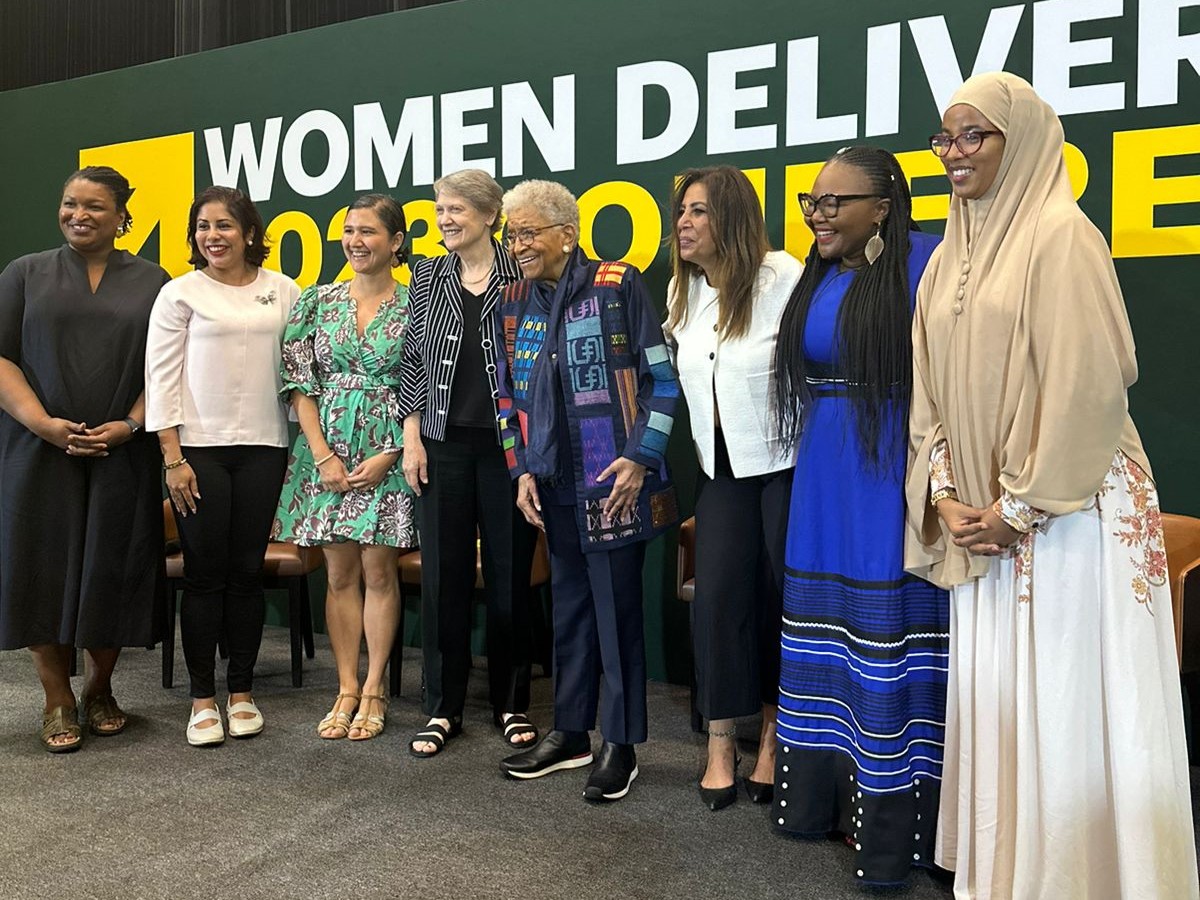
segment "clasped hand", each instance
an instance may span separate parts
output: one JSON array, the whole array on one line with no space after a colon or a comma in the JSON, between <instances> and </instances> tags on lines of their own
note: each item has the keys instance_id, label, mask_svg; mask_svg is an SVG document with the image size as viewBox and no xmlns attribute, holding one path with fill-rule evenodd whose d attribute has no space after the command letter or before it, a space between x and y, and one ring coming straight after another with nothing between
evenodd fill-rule
<instances>
[{"instance_id":1,"label":"clasped hand","mask_svg":"<svg viewBox=\"0 0 1200 900\"><path fill-rule=\"evenodd\" d=\"M111 421L89 429L86 423L75 423L66 419L52 417L44 424L39 433L40 437L72 456L85 457L106 457L110 449L126 442L132 437L133 431L125 421Z\"/></svg>"},{"instance_id":2,"label":"clasped hand","mask_svg":"<svg viewBox=\"0 0 1200 900\"><path fill-rule=\"evenodd\" d=\"M398 452L383 452L367 458L352 470L348 472L340 457L334 456L323 462L318 468L322 485L329 490L340 493L352 490L369 490L380 484L387 474L396 459Z\"/></svg>"},{"instance_id":3,"label":"clasped hand","mask_svg":"<svg viewBox=\"0 0 1200 900\"><path fill-rule=\"evenodd\" d=\"M976 508L952 499L941 499L936 506L937 512L950 532L953 543L975 555L998 556L1005 552L1021 537L1021 533L1011 527L991 508Z\"/></svg>"}]
</instances>

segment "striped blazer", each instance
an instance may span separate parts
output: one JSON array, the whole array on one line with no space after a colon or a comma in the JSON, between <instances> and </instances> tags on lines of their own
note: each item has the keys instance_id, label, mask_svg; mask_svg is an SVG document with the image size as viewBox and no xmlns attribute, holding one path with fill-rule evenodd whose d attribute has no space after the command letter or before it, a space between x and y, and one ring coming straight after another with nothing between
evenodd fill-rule
<instances>
[{"instance_id":1,"label":"striped blazer","mask_svg":"<svg viewBox=\"0 0 1200 900\"><path fill-rule=\"evenodd\" d=\"M425 259L415 264L409 287L408 303L409 323L405 338L401 374L401 409L421 413L421 433L423 437L444 441L452 386L460 352L463 330L459 257L455 252ZM498 350L496 309L504 287L522 278L519 267L502 245L492 238L495 261L485 294L480 325L485 366L494 409L498 396L496 356ZM497 425L497 442L499 446L499 430Z\"/></svg>"}]
</instances>

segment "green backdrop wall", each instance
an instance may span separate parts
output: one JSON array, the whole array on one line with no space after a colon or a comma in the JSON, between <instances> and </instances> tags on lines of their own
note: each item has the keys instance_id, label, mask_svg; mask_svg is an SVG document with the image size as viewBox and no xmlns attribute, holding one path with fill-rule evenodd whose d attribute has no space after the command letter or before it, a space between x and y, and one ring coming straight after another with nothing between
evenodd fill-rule
<instances>
[{"instance_id":1,"label":"green backdrop wall","mask_svg":"<svg viewBox=\"0 0 1200 900\"><path fill-rule=\"evenodd\" d=\"M770 0L741 4L710 0L564 4L547 0L461 0L62 83L0 94L7 214L0 217L0 261L59 242L54 213L63 177L82 163L111 163L131 177L135 231L123 244L178 273L185 269L184 228L188 203L197 187L234 181L253 194L279 247L273 263L304 284L339 277L344 264L338 240L343 209L358 192L386 189L407 203L415 255L439 253L429 184L442 172L472 164L491 169L506 187L525 177L555 177L580 195L586 248L642 266L660 298L666 285L667 196L673 175L688 166L720 161L745 168L759 187L774 243L802 257L809 244L794 195L808 187L821 161L842 145L869 141L897 152L911 178L924 228L941 230L948 194L939 164L925 148L946 97L971 72L1005 68L1028 77L1065 119L1070 170L1083 208L1109 237L1138 343L1141 376L1130 397L1168 510L1200 515L1200 483L1195 474L1200 376L1200 0L1049 0L1027 3L857 0ZM647 633L653 676L686 679L686 613L673 598L674 543L667 539L652 546L647 567ZM670 451L686 501L695 468L683 416Z\"/></svg>"}]
</instances>

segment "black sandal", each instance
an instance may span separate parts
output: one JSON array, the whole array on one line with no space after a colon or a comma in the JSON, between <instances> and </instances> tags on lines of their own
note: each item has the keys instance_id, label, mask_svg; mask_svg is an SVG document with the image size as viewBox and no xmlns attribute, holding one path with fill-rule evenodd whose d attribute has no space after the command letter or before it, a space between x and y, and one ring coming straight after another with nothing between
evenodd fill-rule
<instances>
[{"instance_id":1,"label":"black sandal","mask_svg":"<svg viewBox=\"0 0 1200 900\"><path fill-rule=\"evenodd\" d=\"M461 718L450 719L450 725L449 729L439 724L432 722L414 736L409 743L409 754L417 758L429 758L437 755L443 750L448 741L462 733L462 723ZM434 744L436 749L429 751L418 751L413 745L418 742Z\"/></svg>"},{"instance_id":2,"label":"black sandal","mask_svg":"<svg viewBox=\"0 0 1200 900\"><path fill-rule=\"evenodd\" d=\"M497 728L502 730L505 742L511 747L518 749L530 748L537 744L539 734L538 729L524 713L512 713L506 722L503 718L503 714L496 714L493 719ZM531 734L533 738L523 741L514 740L517 736Z\"/></svg>"}]
</instances>

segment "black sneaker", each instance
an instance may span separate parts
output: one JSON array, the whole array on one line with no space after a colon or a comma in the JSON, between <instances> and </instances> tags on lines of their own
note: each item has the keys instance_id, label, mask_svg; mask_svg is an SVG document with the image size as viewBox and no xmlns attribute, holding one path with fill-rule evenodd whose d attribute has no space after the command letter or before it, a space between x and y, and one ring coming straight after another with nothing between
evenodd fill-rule
<instances>
[{"instance_id":1,"label":"black sneaker","mask_svg":"<svg viewBox=\"0 0 1200 900\"><path fill-rule=\"evenodd\" d=\"M500 764L501 770L512 778L531 779L550 774L556 771L581 767L591 764L593 760L589 735L585 732L571 732L552 730L537 746L503 759Z\"/></svg>"},{"instance_id":2,"label":"black sneaker","mask_svg":"<svg viewBox=\"0 0 1200 900\"><path fill-rule=\"evenodd\" d=\"M638 773L634 748L632 744L614 744L606 741L603 746L597 764L588 779L584 794L584 799L595 802L614 801L625 797Z\"/></svg>"}]
</instances>

